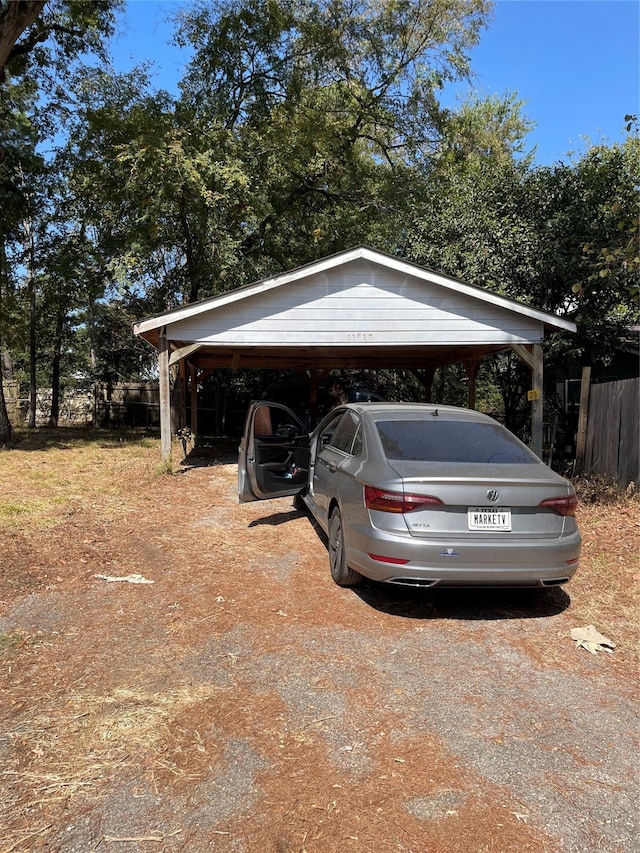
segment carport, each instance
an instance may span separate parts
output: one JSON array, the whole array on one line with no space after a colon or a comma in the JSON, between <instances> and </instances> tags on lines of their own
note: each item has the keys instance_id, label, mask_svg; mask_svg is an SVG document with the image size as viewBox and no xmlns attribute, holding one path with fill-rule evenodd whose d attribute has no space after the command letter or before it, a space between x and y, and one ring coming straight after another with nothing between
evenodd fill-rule
<instances>
[{"instance_id":1,"label":"carport","mask_svg":"<svg viewBox=\"0 0 640 853\"><path fill-rule=\"evenodd\" d=\"M162 459L171 458L171 373L182 377L183 407L186 412L186 394L190 394L193 432L197 434L197 386L212 369L223 368L297 369L309 376L311 409L317 405L317 382L331 369L365 369L400 368L412 370L422 381L428 401L436 368L462 362L469 378L469 407L475 407L475 383L480 360L492 353L511 348L531 370L531 385L532 449L540 456L543 449L543 345L545 329L576 332L575 323L367 247L356 247L285 273L134 323L134 331L158 350Z\"/></svg>"}]
</instances>

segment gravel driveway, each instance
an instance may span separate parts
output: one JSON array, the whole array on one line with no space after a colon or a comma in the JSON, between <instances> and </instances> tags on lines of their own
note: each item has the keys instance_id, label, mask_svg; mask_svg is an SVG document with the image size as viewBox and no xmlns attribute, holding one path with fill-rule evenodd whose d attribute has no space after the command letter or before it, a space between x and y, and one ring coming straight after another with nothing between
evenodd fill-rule
<instances>
[{"instance_id":1,"label":"gravel driveway","mask_svg":"<svg viewBox=\"0 0 640 853\"><path fill-rule=\"evenodd\" d=\"M638 853L638 683L634 672L606 652L591 654L571 641L573 588L541 591L408 591L365 585L357 590L340 589L331 582L324 540L310 519L283 500L237 506L234 464L189 469L107 520L87 510L70 517L63 532L51 536L48 557L61 576L3 602L0 634L20 639L3 651L1 730L0 850L61 852L175 850L229 853L485 853L599 853ZM137 573L153 583L111 582Z\"/></svg>"}]
</instances>

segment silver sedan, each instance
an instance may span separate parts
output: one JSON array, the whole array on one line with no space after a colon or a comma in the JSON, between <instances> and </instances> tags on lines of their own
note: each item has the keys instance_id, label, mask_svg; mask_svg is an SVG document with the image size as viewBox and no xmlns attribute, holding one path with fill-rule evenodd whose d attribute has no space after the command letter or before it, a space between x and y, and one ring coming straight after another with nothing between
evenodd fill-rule
<instances>
[{"instance_id":1,"label":"silver sedan","mask_svg":"<svg viewBox=\"0 0 640 853\"><path fill-rule=\"evenodd\" d=\"M568 582L579 565L581 542L575 516L577 501L572 485L548 467L508 430L489 416L471 410L427 404L387 403L352 403L333 409L311 433L288 408L266 401L251 403L239 451L238 488L240 502L295 495L307 506L328 537L330 571L337 585L354 586L365 577L382 582L415 587L448 586L548 587Z\"/></svg>"}]
</instances>

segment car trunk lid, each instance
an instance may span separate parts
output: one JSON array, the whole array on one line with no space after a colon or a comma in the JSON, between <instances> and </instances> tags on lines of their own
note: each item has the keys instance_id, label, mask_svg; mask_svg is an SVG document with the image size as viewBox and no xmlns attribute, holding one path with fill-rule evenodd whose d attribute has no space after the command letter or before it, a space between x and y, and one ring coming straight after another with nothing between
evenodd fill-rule
<instances>
[{"instance_id":1,"label":"car trunk lid","mask_svg":"<svg viewBox=\"0 0 640 853\"><path fill-rule=\"evenodd\" d=\"M569 484L541 463L510 465L508 475L500 465L452 463L445 464L394 461L389 464L403 478L404 493L416 495L428 495L439 499L440 504L428 505L404 514L404 520L411 535L418 537L471 533L485 537L515 537L540 538L562 536L567 519L552 507L539 506L545 499L567 497L571 492Z\"/></svg>"}]
</instances>

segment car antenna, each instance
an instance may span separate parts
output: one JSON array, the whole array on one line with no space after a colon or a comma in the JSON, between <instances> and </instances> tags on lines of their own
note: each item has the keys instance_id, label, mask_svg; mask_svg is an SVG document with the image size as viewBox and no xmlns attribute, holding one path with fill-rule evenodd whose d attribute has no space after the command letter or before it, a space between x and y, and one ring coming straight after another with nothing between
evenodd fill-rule
<instances>
[{"instance_id":1,"label":"car antenna","mask_svg":"<svg viewBox=\"0 0 640 853\"><path fill-rule=\"evenodd\" d=\"M432 416L434 417L438 417L439 415L438 409L437 408L432 412Z\"/></svg>"}]
</instances>

